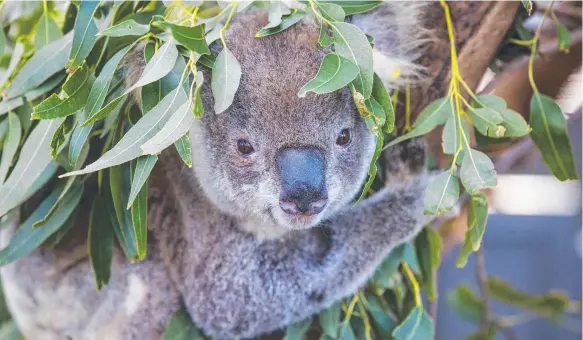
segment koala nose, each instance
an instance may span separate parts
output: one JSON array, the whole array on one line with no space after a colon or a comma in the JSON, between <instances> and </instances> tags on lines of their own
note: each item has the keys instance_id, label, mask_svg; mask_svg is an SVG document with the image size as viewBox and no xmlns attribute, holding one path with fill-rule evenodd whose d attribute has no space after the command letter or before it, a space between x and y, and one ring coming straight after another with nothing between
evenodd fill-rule
<instances>
[{"instance_id":1,"label":"koala nose","mask_svg":"<svg viewBox=\"0 0 583 340\"><path fill-rule=\"evenodd\" d=\"M320 213L325 207L328 201L325 179L325 161L323 152L316 148L308 147L306 148L286 148L279 151L276 157L276 163L281 176L282 185L282 189L280 197L280 207L286 213L295 215L299 214L314 215Z\"/></svg>"}]
</instances>

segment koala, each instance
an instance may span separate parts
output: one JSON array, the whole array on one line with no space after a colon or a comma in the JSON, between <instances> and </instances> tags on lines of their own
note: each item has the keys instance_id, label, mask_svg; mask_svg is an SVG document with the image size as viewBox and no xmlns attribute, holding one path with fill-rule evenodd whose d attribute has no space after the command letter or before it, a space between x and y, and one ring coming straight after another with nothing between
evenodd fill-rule
<instances>
[{"instance_id":1,"label":"koala","mask_svg":"<svg viewBox=\"0 0 583 340\"><path fill-rule=\"evenodd\" d=\"M354 201L365 180L374 149L375 139L358 113L348 88L322 95L297 96L298 90L316 74L325 52L318 44L319 29L311 20L305 20L278 34L258 39L253 36L268 21L265 9L236 14L225 37L229 48L240 62L243 75L233 103L227 111L215 115L210 86L203 86L202 97L205 113L191 128L193 168L187 168L173 150L164 151L151 175L148 212L149 237L147 259L137 263L128 263L120 249L115 248L110 285L96 292L87 251L86 225L77 225L55 250L40 248L28 256L1 269L7 303L18 326L27 339L160 339L171 316L183 307L206 335L216 339L251 338L277 330L318 313L362 286L392 249L415 236L424 223L423 196L427 183L425 167L425 148L422 140L414 139L387 149L384 155L388 165L386 187L354 206ZM387 87L397 86L386 71L398 65L402 74L415 73L414 61L421 4L389 2L370 12L347 19L375 38L375 67L384 71ZM144 67L142 55L134 55L128 64L138 73ZM3 247L9 240L13 227L2 231Z\"/></svg>"}]
</instances>

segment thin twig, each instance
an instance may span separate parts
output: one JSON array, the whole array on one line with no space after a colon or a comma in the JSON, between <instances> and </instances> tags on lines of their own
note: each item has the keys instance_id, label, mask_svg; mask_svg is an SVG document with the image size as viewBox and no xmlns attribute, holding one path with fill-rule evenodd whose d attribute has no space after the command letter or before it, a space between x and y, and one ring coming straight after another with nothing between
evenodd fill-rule
<instances>
[{"instance_id":1,"label":"thin twig","mask_svg":"<svg viewBox=\"0 0 583 340\"><path fill-rule=\"evenodd\" d=\"M475 253L476 259L476 277L480 293L483 306L480 323L480 332L486 333L490 324L490 319L488 301L488 291L486 285L487 274L485 267L485 261L483 251L483 245Z\"/></svg>"}]
</instances>

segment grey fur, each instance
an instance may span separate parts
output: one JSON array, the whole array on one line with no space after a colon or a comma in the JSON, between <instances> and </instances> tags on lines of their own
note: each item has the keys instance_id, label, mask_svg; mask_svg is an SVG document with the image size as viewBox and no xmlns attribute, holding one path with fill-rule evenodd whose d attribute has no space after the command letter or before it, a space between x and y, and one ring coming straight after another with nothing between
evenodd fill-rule
<instances>
[{"instance_id":1,"label":"grey fur","mask_svg":"<svg viewBox=\"0 0 583 340\"><path fill-rule=\"evenodd\" d=\"M192 128L194 171L187 169L172 151L165 151L151 178L149 208L150 247L145 262L127 264L117 251L110 285L99 293L95 292L83 237L55 252L39 249L30 256L2 269L8 301L16 321L28 339L62 339L69 335L74 339L158 339L168 319L183 303L197 325L207 334L217 339L249 338L273 331L317 313L362 286L385 256L396 246L412 238L424 223L422 199L427 180L424 168L425 150L422 140L409 141L389 149L386 156L390 163L387 187L353 208L351 203L365 179L374 145L374 139L357 112L347 89L324 95L297 97L298 90L315 75L324 53L317 45L318 29L307 20L277 35L258 39L253 36L266 21L265 11L237 15L227 35L227 44L241 64L244 73L233 105L225 112L216 116L208 80L202 91L205 114ZM287 146L312 146L324 151L329 204L322 213L312 218L292 218L279 209L279 175L274 164L276 151ZM398 33L408 37L416 22L399 23L395 18L369 14L368 23L374 27L372 20L383 20L383 27L391 29L391 22L405 27L387 30L388 34ZM384 52L399 51L394 57L401 58L400 39L393 46L381 30L373 31ZM237 155L236 142L239 138L249 139L257 152L248 157ZM347 146L335 145L336 136L344 128L351 128L352 142ZM66 314L63 318L51 314L51 310ZM407 10L407 6L399 5L399 11ZM143 65L141 58L134 65ZM392 4L387 2L379 11Z\"/></svg>"}]
</instances>

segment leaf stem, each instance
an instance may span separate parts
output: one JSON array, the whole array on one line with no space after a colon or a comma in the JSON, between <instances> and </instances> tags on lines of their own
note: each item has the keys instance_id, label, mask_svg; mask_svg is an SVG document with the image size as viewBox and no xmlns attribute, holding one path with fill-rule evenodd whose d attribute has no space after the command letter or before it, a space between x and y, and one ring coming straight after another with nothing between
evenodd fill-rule
<instances>
[{"instance_id":1,"label":"leaf stem","mask_svg":"<svg viewBox=\"0 0 583 340\"><path fill-rule=\"evenodd\" d=\"M533 70L534 60L536 55L537 47L537 43L540 37L543 25L545 20L552 8L555 0L552 0L548 5L539 24L536 29L534 37L532 38L533 42L531 45L531 52L528 65L528 75L529 81L534 92L539 92L534 79Z\"/></svg>"},{"instance_id":2,"label":"leaf stem","mask_svg":"<svg viewBox=\"0 0 583 340\"><path fill-rule=\"evenodd\" d=\"M224 33L228 28L232 19L233 16L236 11L238 4L236 3L231 3L230 5L225 8L225 10L230 7L231 11L223 27L221 28L220 33L220 39L224 48L227 48L226 42L224 38Z\"/></svg>"},{"instance_id":3,"label":"leaf stem","mask_svg":"<svg viewBox=\"0 0 583 340\"><path fill-rule=\"evenodd\" d=\"M420 307L422 304L419 284L409 266L406 261L402 261L401 264L404 271L411 285L412 291L413 289L415 303L416 307Z\"/></svg>"}]
</instances>

